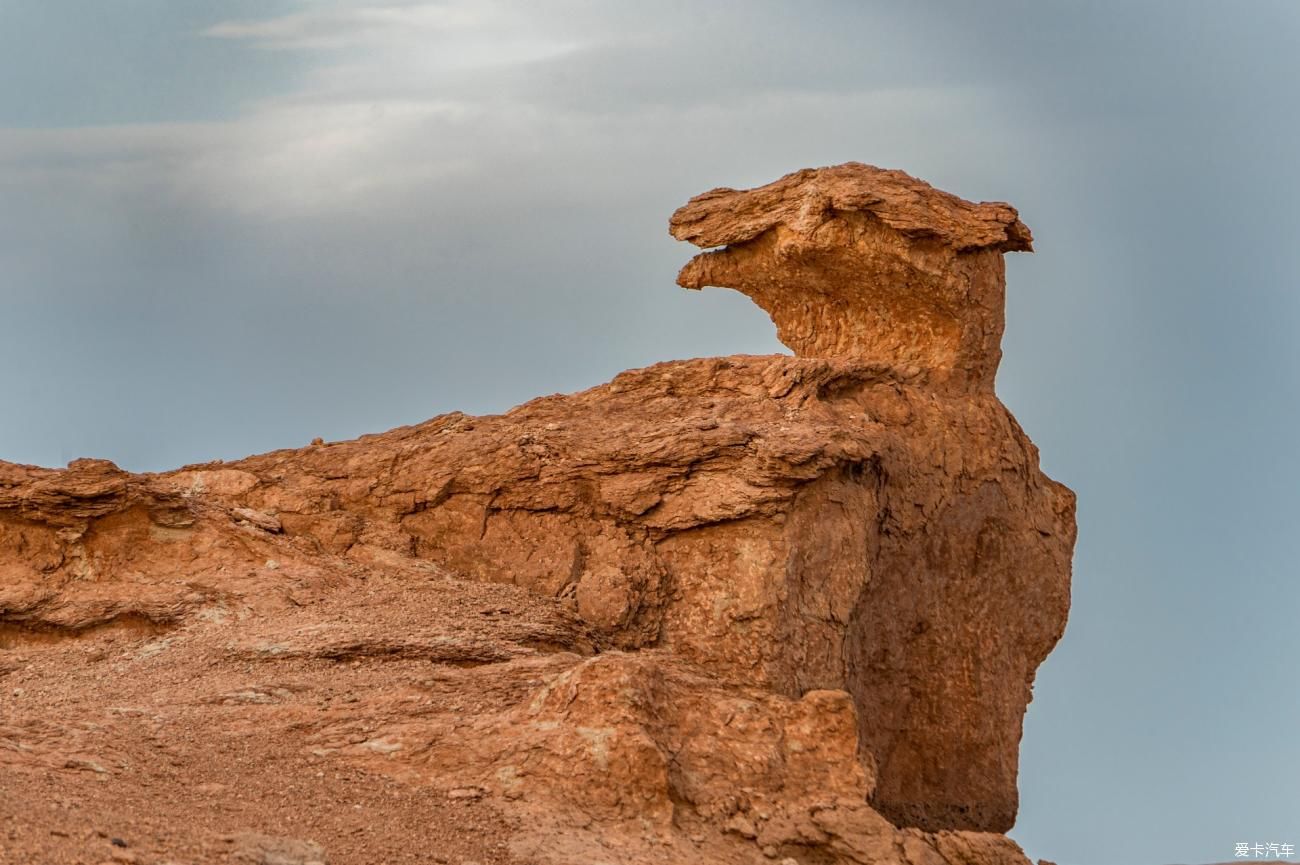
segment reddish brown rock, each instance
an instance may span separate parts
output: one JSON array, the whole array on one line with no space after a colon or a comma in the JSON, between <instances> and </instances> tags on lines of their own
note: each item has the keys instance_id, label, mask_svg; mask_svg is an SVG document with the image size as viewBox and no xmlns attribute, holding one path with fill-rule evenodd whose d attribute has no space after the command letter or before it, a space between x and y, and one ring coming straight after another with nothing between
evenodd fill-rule
<instances>
[{"instance_id":1,"label":"reddish brown rock","mask_svg":"<svg viewBox=\"0 0 1300 865\"><path fill-rule=\"evenodd\" d=\"M899 172L851 162L831 168L800 171L752 191L717 189L695 197L671 217L672 236L704 248L725 247L696 256L682 269L677 281L684 287L724 286L741 290L772 316L782 341L800 356L853 358L915 372L929 387L992 392L1004 322L1004 252L1032 249L1032 236L1013 208L1003 203L972 204Z\"/></svg>"},{"instance_id":2,"label":"reddish brown rock","mask_svg":"<svg viewBox=\"0 0 1300 865\"><path fill-rule=\"evenodd\" d=\"M1074 497L1039 471L1036 450L992 392L1002 325L1002 251L1029 248L1029 234L1008 205L970 205L902 174L854 164L796 174L750 193L719 190L697 197L672 218L675 236L724 249L697 257L683 270L682 284L735 286L767 308L796 356L710 358L658 364L581 393L537 399L498 417L445 416L387 433L153 475L132 475L102 461L79 461L60 471L0 464L0 644L39 660L0 664L8 689L38 663L63 720L52 728L22 707L0 714L0 772L95 764L105 772L65 771L123 784L104 752L130 748L132 721L104 719L120 692L152 693L153 730L244 736L265 752L286 748L310 767L352 766L431 797L409 800L426 833L457 825L448 808L472 809L502 846L469 847L479 861L763 862L1024 863L1017 847L998 835L1014 822L1019 729L1036 669L1061 634L1067 612ZM68 671L82 645L106 640L132 654L99 674ZM317 841L333 862L367 861L333 812ZM294 837L292 825L223 825L220 833Z\"/></svg>"}]
</instances>

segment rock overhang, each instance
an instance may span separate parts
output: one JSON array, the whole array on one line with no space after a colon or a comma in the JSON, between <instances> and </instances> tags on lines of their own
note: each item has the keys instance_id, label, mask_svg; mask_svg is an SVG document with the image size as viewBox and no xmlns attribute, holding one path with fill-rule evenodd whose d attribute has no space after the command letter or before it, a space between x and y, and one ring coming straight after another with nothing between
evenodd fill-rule
<instances>
[{"instance_id":1,"label":"rock overhang","mask_svg":"<svg viewBox=\"0 0 1300 865\"><path fill-rule=\"evenodd\" d=\"M826 168L804 169L752 190L716 189L694 197L670 217L670 234L705 249L682 268L676 282L685 288L729 287L748 295L773 318L780 340L800 356L851 359L921 371L932 386L959 391L991 391L1000 355L1004 297L1003 253L1032 250L1032 235L1013 206L998 202L971 203L901 172L855 162Z\"/></svg>"},{"instance_id":2,"label":"rock overhang","mask_svg":"<svg viewBox=\"0 0 1300 865\"><path fill-rule=\"evenodd\" d=\"M858 212L872 215L907 237L932 239L959 252L993 249L1001 252L1032 251L1032 235L1014 207L1002 202L970 202L896 169L884 169L858 162L849 162L837 166L802 169L763 186L743 191L722 187L697 195L670 217L670 235L705 249L744 243L781 224L808 235L838 214Z\"/></svg>"}]
</instances>

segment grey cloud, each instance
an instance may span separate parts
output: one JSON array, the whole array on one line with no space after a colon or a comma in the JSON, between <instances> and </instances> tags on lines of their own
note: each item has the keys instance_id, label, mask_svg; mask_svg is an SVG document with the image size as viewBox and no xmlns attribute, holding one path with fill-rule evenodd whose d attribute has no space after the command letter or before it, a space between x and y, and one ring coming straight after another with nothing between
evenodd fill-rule
<instances>
[{"instance_id":1,"label":"grey cloud","mask_svg":"<svg viewBox=\"0 0 1300 865\"><path fill-rule=\"evenodd\" d=\"M346 17L374 3L201 4L144 4L117 24L157 40L130 69L119 56L97 67L99 19L68 0L24 7L31 45L1 54L0 96L23 81L20 101L1 97L0 232L0 457L50 464L96 454L140 470L363 433L457 409L494 412L535 394L593 385L623 368L686 355L781 351L763 314L736 293L677 290L671 279L690 252L666 237L666 216L689 195L717 185L753 186L797 167L856 159L900 167L971 198L1012 200L1037 234L1037 253L1010 259L1009 323L1000 392L1042 448L1047 469L1081 492L1074 622L1040 676L1026 729L1019 838L1032 852L1067 865L1223 860L1240 833L1285 835L1300 752L1288 720L1300 706L1284 675L1297 660L1287 616L1300 607L1293 565L1300 361L1296 347L1300 175L1290 154L1300 123L1289 107L1300 69L1291 47L1300 33L1295 4L946 2L777 4L500 3L483 19L401 28L374 16L358 31ZM297 32L257 22L324 10ZM73 91L99 69L104 102ZM476 50L452 59L438 51L455 40ZM76 53L62 73L42 53Z\"/></svg>"}]
</instances>

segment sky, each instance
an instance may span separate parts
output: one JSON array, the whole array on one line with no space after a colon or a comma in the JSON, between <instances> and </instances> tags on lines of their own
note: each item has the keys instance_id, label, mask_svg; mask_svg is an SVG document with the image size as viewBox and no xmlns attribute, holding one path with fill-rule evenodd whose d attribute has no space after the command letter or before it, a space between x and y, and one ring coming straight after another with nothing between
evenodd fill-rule
<instances>
[{"instance_id":1,"label":"sky","mask_svg":"<svg viewBox=\"0 0 1300 865\"><path fill-rule=\"evenodd\" d=\"M1041 449L1044 469L1080 495L1073 606L1067 635L1040 671L1022 748L1020 818L1012 834L1030 854L1066 865L1161 865L1232 860L1236 842L1300 844L1300 699L1296 692L1300 489L1300 159L1300 4L1292 0L1017 0L884 2L421 0L0 0L0 459L49 466L98 455L133 470L156 470L388 429L452 410L495 413L533 396L591 387L623 369L674 358L783 351L765 314L734 291L682 292L672 280L692 249L667 237L668 214L698 191L761 184L797 168L856 160L903 169L969 199L1011 201L1034 231L1037 252L1008 258L1008 326L998 392Z\"/></svg>"}]
</instances>

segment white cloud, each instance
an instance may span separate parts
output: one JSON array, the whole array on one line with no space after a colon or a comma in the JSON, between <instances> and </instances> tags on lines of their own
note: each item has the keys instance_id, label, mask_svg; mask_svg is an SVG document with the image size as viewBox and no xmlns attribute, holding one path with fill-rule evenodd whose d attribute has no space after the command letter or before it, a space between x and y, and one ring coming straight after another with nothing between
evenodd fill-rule
<instances>
[{"instance_id":1,"label":"white cloud","mask_svg":"<svg viewBox=\"0 0 1300 865\"><path fill-rule=\"evenodd\" d=\"M766 14L761 3L735 6L751 13L747 38L736 38L731 17L685 5L652 9L576 0L352 3L306 0L294 14L215 24L207 36L302 53L303 69L292 92L267 95L230 122L197 124L160 124L0 134L0 183L30 188L56 183L71 198L147 194L245 219L280 220L398 210L416 198L442 198L510 176L510 196L521 202L607 197L610 208L635 188L658 190L665 175L693 171L710 176L698 183L762 181L771 173L814 162L904 154L914 167L927 148L941 153L949 144L916 133L949 124L954 116L988 114L987 94L970 88L898 86L841 75L825 74L845 52L791 50L785 16ZM828 141L870 141L872 152L828 146ZM896 57L879 50L874 61L881 71L896 67ZM908 51L902 41L892 47L895 56Z\"/></svg>"},{"instance_id":2,"label":"white cloud","mask_svg":"<svg viewBox=\"0 0 1300 865\"><path fill-rule=\"evenodd\" d=\"M357 50L370 52L368 62L428 69L470 69L501 65L516 65L559 56L582 47L582 41L556 34L547 23L556 20L529 14L530 8L486 0L456 0L452 2L356 5L340 3L316 4L312 9L272 18L220 22L203 32L210 37L245 41L268 49L331 51Z\"/></svg>"},{"instance_id":3,"label":"white cloud","mask_svg":"<svg viewBox=\"0 0 1300 865\"><path fill-rule=\"evenodd\" d=\"M272 48L289 49L336 48L363 42L376 35L396 29L425 34L466 32L481 29L484 23L496 17L494 4L479 4L476 8L466 4L431 3L363 5L331 3L318 5L308 10L270 18L225 21L207 28L204 34L212 37L255 41Z\"/></svg>"}]
</instances>

